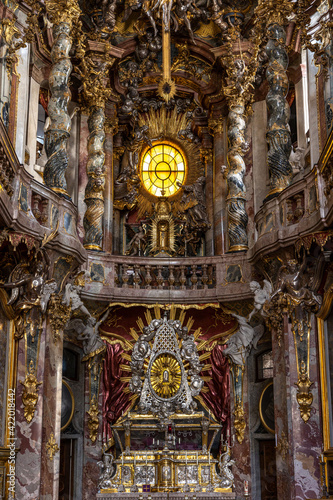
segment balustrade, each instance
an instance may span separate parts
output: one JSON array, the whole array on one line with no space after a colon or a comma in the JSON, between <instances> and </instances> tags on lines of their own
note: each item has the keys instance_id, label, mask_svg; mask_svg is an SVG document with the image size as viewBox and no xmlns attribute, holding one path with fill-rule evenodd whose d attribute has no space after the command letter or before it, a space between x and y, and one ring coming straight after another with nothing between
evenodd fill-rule
<instances>
[{"instance_id":1,"label":"balustrade","mask_svg":"<svg viewBox=\"0 0 333 500\"><path fill-rule=\"evenodd\" d=\"M119 263L115 265L115 274L114 283L117 288L124 288L168 290L193 290L212 289L216 287L216 265L210 264L174 265L176 264L164 265L158 264L153 266L150 260L150 264L135 264Z\"/></svg>"}]
</instances>

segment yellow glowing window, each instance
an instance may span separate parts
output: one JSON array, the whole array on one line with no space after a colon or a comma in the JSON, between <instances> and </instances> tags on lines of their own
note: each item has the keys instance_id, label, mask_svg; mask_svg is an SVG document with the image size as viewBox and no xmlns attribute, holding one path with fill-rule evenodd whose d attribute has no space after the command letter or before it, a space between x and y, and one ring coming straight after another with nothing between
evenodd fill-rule
<instances>
[{"instance_id":1,"label":"yellow glowing window","mask_svg":"<svg viewBox=\"0 0 333 500\"><path fill-rule=\"evenodd\" d=\"M185 177L185 160L183 155L178 149L171 145L166 143L160 143L152 147L146 151L143 157L141 165L141 177L145 188L152 194L156 196L173 196L180 188L177 183L183 184Z\"/></svg>"}]
</instances>

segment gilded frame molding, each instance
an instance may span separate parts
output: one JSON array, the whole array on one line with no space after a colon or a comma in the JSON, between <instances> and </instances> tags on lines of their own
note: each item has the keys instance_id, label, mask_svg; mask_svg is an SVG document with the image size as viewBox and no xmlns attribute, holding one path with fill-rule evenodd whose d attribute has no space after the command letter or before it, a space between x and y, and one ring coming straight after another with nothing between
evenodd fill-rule
<instances>
[{"instance_id":1,"label":"gilded frame molding","mask_svg":"<svg viewBox=\"0 0 333 500\"><path fill-rule=\"evenodd\" d=\"M321 391L322 420L323 428L323 437L324 451L330 452L333 456L333 446L330 445L331 440L330 431L330 424L329 405L327 381L326 351L325 342L325 322L332 307L333 299L333 283L324 295L322 306L317 315L318 339L319 360Z\"/></svg>"}]
</instances>

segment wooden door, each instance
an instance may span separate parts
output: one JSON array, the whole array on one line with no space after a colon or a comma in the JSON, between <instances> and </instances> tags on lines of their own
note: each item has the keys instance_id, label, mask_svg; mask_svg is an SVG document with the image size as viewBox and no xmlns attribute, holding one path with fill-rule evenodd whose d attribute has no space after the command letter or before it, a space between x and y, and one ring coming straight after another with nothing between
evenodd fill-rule
<instances>
[{"instance_id":1,"label":"wooden door","mask_svg":"<svg viewBox=\"0 0 333 500\"><path fill-rule=\"evenodd\" d=\"M263 441L259 441L260 465L261 491L261 500L277 500L277 489L276 470L276 466L275 445L274 440L267 440Z\"/></svg>"},{"instance_id":2,"label":"wooden door","mask_svg":"<svg viewBox=\"0 0 333 500\"><path fill-rule=\"evenodd\" d=\"M60 464L59 487L59 500L73 500L74 498L73 494L74 476L74 440L70 439L61 439L60 448Z\"/></svg>"}]
</instances>

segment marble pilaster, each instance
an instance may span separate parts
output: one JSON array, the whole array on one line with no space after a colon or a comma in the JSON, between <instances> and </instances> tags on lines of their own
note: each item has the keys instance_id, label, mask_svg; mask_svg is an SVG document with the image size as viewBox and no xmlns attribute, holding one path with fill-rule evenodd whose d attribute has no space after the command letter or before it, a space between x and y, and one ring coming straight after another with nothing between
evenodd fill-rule
<instances>
[{"instance_id":1,"label":"marble pilaster","mask_svg":"<svg viewBox=\"0 0 333 500\"><path fill-rule=\"evenodd\" d=\"M78 113L75 113L72 119L71 128L71 132L68 141L68 145L69 163L71 166L71 168L66 170L65 176L67 184L68 193L72 200L75 205L78 201L78 181L77 183L78 176L79 154L79 150L80 144L79 140L80 132L79 125L80 127L80 118ZM68 108L70 115L74 112L78 105L74 102L70 102Z\"/></svg>"},{"instance_id":2,"label":"marble pilaster","mask_svg":"<svg viewBox=\"0 0 333 500\"><path fill-rule=\"evenodd\" d=\"M214 181L213 174L213 162L212 155L210 155L206 163L206 182L205 186L206 198L206 206L208 218L212 226L206 231L205 236L205 246L206 252L204 253L208 256L214 255L214 228L213 224L214 216L214 211L213 198L211 194L213 191L213 185Z\"/></svg>"},{"instance_id":3,"label":"marble pilaster","mask_svg":"<svg viewBox=\"0 0 333 500\"><path fill-rule=\"evenodd\" d=\"M90 404L89 375L88 369L86 366L85 373L85 409L84 432L84 453L83 476L82 492L83 492L82 500L90 500L96 497L98 486L98 481L100 473L100 469L96 462L101 461L102 453L101 431L102 427L102 414L101 410L102 406L101 396L99 399L99 432L96 440L93 444L89 436L89 431L88 422L89 416L87 412L89 408ZM102 390L100 390L100 394L102 394Z\"/></svg>"},{"instance_id":4,"label":"marble pilaster","mask_svg":"<svg viewBox=\"0 0 333 500\"><path fill-rule=\"evenodd\" d=\"M113 210L113 151L113 129L106 126L106 132L104 145L105 157L105 170L110 173L106 177L106 181L104 195L105 208L104 227L104 247L105 251L112 253L112 250Z\"/></svg>"},{"instance_id":5,"label":"marble pilaster","mask_svg":"<svg viewBox=\"0 0 333 500\"><path fill-rule=\"evenodd\" d=\"M80 132L79 155L79 165L78 169L77 190L78 190L77 195L78 215L77 222L77 229L79 237L81 242L83 242L84 233L83 220L84 215L86 208L84 201L85 191L85 187L88 181L88 178L86 170L87 159L88 155L87 148L87 142L89 134L88 125L88 119L87 115L80 114Z\"/></svg>"},{"instance_id":6,"label":"marble pilaster","mask_svg":"<svg viewBox=\"0 0 333 500\"><path fill-rule=\"evenodd\" d=\"M29 102L29 108L27 130L27 145L29 152L29 164L25 166L31 175L36 175L34 168L34 166L36 163L36 141L37 133L38 117L38 113L39 95L40 87L39 83L35 81L33 77L30 77L30 81Z\"/></svg>"},{"instance_id":7,"label":"marble pilaster","mask_svg":"<svg viewBox=\"0 0 333 500\"><path fill-rule=\"evenodd\" d=\"M23 386L21 382L25 379L26 369L25 341L24 338L19 341L18 352L17 380L16 391L16 445L18 449L16 460L16 471L20 471L16 476L15 497L27 500L34 500L40 497L40 482L42 463L42 429L43 407L43 398L44 384L39 386L38 399L32 421L28 423L24 416L24 407L22 401ZM40 383L44 377L45 337L43 333L40 340L39 361L37 367L37 379Z\"/></svg>"},{"instance_id":8,"label":"marble pilaster","mask_svg":"<svg viewBox=\"0 0 333 500\"><path fill-rule=\"evenodd\" d=\"M311 163L311 167L318 161L320 152L319 133L318 127L319 125L318 119L317 98L317 91L316 78L317 68L315 65L313 58L313 54L307 51L307 59L308 81L308 98L309 120L310 151Z\"/></svg>"},{"instance_id":9,"label":"marble pilaster","mask_svg":"<svg viewBox=\"0 0 333 500\"><path fill-rule=\"evenodd\" d=\"M249 419L248 382L248 378L247 369L245 369L243 377L243 400L244 416L246 424L243 442L239 443L236 437L236 431L234 427L234 398L232 394L231 397L232 432L232 457L237 465L233 467L234 479L234 490L236 494L236 498L243 498L244 494L244 481L248 481L249 489L249 493L251 496L251 464L249 459L250 455Z\"/></svg>"},{"instance_id":10,"label":"marble pilaster","mask_svg":"<svg viewBox=\"0 0 333 500\"><path fill-rule=\"evenodd\" d=\"M267 156L267 147L266 136L267 120L266 101L260 101L253 104L253 114L251 118L252 132L252 147L253 169L252 184L253 182L253 189L256 194L254 197L254 212L257 213L261 206L265 197L267 194L269 186L269 182L266 158Z\"/></svg>"},{"instance_id":11,"label":"marble pilaster","mask_svg":"<svg viewBox=\"0 0 333 500\"><path fill-rule=\"evenodd\" d=\"M313 396L311 415L308 421L304 422L301 417L300 410L297 400L297 388L296 383L298 378L294 340L291 325L285 316L280 347L275 336L273 342L274 376L274 404L277 447L276 451L278 500L301 500L309 498L319 498L321 494L320 481L320 469L319 464L321 449L318 445L321 441L321 431L319 401L319 378L314 316L311 321L310 354L310 379L313 384L310 389Z\"/></svg>"},{"instance_id":12,"label":"marble pilaster","mask_svg":"<svg viewBox=\"0 0 333 500\"><path fill-rule=\"evenodd\" d=\"M224 232L223 209L223 200L226 196L226 187L222 172L222 167L226 162L224 150L224 144L223 140L224 136L223 131L223 123L222 116L220 119L209 123L214 140L213 156L214 168L214 183L213 187L214 209L214 221L213 225L214 233L214 255L222 255L224 252Z\"/></svg>"},{"instance_id":13,"label":"marble pilaster","mask_svg":"<svg viewBox=\"0 0 333 500\"><path fill-rule=\"evenodd\" d=\"M60 439L61 419L62 378L63 339L61 334L55 342L50 323L48 320L46 331L46 341L44 371L43 414L42 431L42 456L41 477L40 500L51 500L59 497L59 493ZM47 447L52 433L58 449L51 460Z\"/></svg>"},{"instance_id":14,"label":"marble pilaster","mask_svg":"<svg viewBox=\"0 0 333 500\"><path fill-rule=\"evenodd\" d=\"M20 162L24 164L25 150L25 142L27 122L29 89L28 85L29 77L29 66L30 52L29 45L20 49L17 54L18 56L18 60L17 71L20 76L18 91L18 97L17 104L19 112L16 117L17 122L16 125L16 153ZM36 143L35 148L36 150Z\"/></svg>"}]
</instances>

